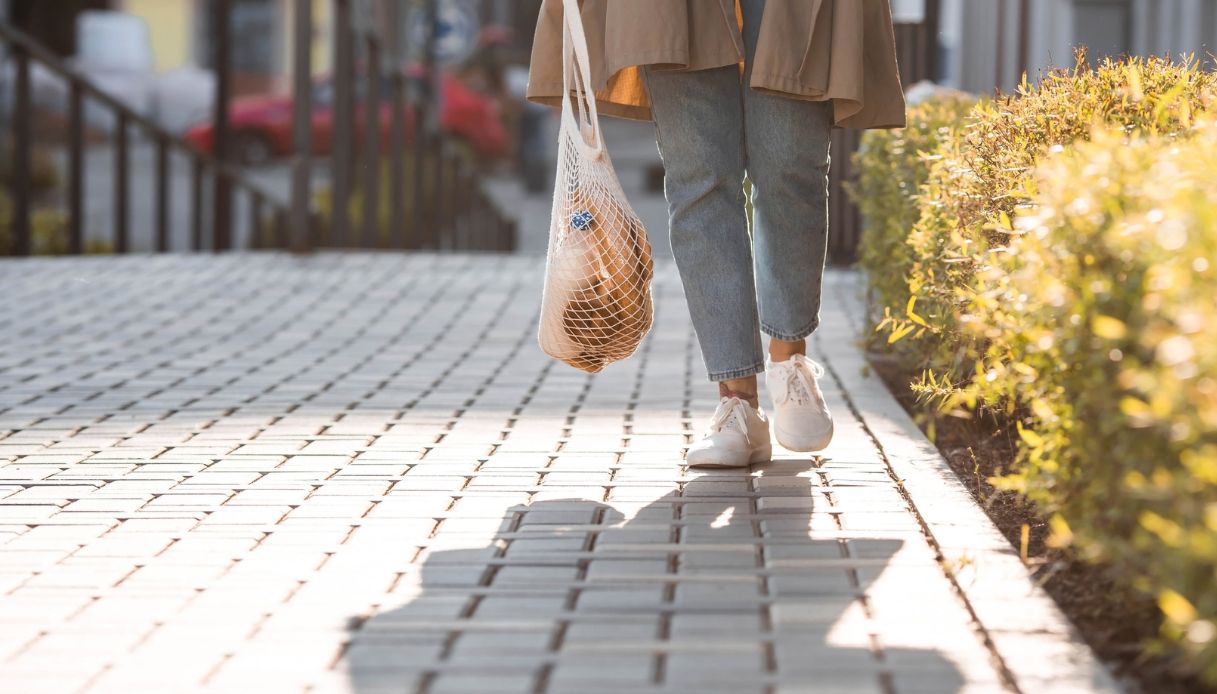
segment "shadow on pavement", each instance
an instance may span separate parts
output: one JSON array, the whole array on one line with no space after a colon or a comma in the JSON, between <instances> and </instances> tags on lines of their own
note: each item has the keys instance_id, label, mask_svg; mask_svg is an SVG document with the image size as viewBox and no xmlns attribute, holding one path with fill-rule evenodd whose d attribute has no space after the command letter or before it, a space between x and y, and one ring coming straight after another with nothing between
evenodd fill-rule
<instances>
[{"instance_id":1,"label":"shadow on pavement","mask_svg":"<svg viewBox=\"0 0 1217 694\"><path fill-rule=\"evenodd\" d=\"M344 664L357 694L392 692L617 692L658 691L773 692L853 692L958 691L964 682L957 668L934 650L885 649L861 597L904 543L898 539L811 539L809 528L828 536L836 527L821 488L812 486L813 463L787 460L756 467L762 475L716 474L690 479L680 491L647 503L616 502L618 507L585 499L551 500L510 508L492 542L482 547L433 551L394 593L401 607L389 606L353 629Z\"/></svg>"}]
</instances>

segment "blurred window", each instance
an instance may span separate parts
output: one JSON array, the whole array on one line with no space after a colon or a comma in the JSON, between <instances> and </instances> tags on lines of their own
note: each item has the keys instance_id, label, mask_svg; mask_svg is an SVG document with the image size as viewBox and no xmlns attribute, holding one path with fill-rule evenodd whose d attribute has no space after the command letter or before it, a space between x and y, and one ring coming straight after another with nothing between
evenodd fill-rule
<instances>
[{"instance_id":1,"label":"blurred window","mask_svg":"<svg viewBox=\"0 0 1217 694\"><path fill-rule=\"evenodd\" d=\"M231 0L231 68L238 72L268 75L273 73L275 67L277 26L277 3L272 0ZM201 4L204 44L200 52L205 67L215 69L217 63L215 53L216 43L214 0L206 0Z\"/></svg>"}]
</instances>

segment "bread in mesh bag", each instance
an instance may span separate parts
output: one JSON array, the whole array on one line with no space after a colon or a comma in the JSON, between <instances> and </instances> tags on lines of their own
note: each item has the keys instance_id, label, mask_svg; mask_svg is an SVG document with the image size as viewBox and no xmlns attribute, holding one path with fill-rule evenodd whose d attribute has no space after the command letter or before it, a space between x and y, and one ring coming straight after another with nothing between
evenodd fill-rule
<instances>
[{"instance_id":1,"label":"bread in mesh bag","mask_svg":"<svg viewBox=\"0 0 1217 694\"><path fill-rule=\"evenodd\" d=\"M608 193L597 197L599 202L573 194L556 205L542 314L541 344L546 353L584 371L598 372L610 363L627 357L635 351L652 324L653 312L650 289L653 272L652 252L642 224L628 207Z\"/></svg>"}]
</instances>

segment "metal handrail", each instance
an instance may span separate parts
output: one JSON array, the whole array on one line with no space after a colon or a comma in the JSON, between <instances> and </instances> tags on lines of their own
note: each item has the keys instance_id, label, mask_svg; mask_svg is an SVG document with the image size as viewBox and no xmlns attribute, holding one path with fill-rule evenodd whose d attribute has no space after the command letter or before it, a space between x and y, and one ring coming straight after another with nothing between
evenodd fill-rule
<instances>
[{"instance_id":1,"label":"metal handrail","mask_svg":"<svg viewBox=\"0 0 1217 694\"><path fill-rule=\"evenodd\" d=\"M17 255L28 255L31 249L31 211L28 173L31 159L29 84L28 71L30 59L41 64L67 82L69 89L69 126L70 148L69 197L70 251L78 254L83 248L82 174L83 103L86 96L107 107L117 119L115 132L116 162L118 177L116 188L116 251L127 251L127 190L128 126L136 126L157 143L157 180L156 192L157 251L167 251L168 202L167 177L169 148L174 148L192 158L196 206L201 203L201 176L208 172L223 176L250 195L255 211L268 203L278 221L288 212L287 206L275 200L273 193L245 176L239 167L193 147L97 86L43 45L10 24L0 22L0 39L14 48L8 56L16 62L13 153L14 159L14 210L13 227ZM195 208L193 217L192 244L195 250L201 250L201 210Z\"/></svg>"},{"instance_id":2,"label":"metal handrail","mask_svg":"<svg viewBox=\"0 0 1217 694\"><path fill-rule=\"evenodd\" d=\"M478 170L462 164L439 124L438 100L430 94L435 90L434 30L426 38L424 89L408 100L407 78L398 65L404 36L400 35L402 0L332 0L336 120L330 216L325 221L315 213L312 186L312 0L294 0L295 16L292 76L294 154L290 205L276 200L271 192L249 179L229 156L230 0L218 0L214 5L218 60L213 153L199 151L100 88L37 41L11 25L0 24L0 43L10 44L17 68L14 119L13 229L18 256L32 253L31 61L38 62L67 82L69 89L68 252L84 251L84 100L93 99L116 117L114 227L115 251L129 250L130 126L151 138L155 145L155 246L157 251L169 251L169 153L183 152L190 158L189 247L202 249L207 212L211 211L211 247L219 252L232 245L233 188L249 198L254 243L305 252L319 244L339 246L385 246L402 249L512 250L515 246L515 226L481 189ZM357 124L355 86L361 78L369 81L363 123ZM362 195L362 224L354 235L349 204L355 194ZM381 103L392 104L391 130L382 138L379 123ZM438 0L424 0L429 26L435 27ZM272 212L270 238L265 233L263 214L268 205ZM204 193L204 181L215 177L210 201ZM365 128L363 147L355 146L359 124ZM382 204L388 213L388 238L381 221ZM356 57L362 49L367 67L357 68ZM319 235L328 221L328 239ZM382 101L381 82L388 86ZM413 152L406 144L413 137Z\"/></svg>"}]
</instances>

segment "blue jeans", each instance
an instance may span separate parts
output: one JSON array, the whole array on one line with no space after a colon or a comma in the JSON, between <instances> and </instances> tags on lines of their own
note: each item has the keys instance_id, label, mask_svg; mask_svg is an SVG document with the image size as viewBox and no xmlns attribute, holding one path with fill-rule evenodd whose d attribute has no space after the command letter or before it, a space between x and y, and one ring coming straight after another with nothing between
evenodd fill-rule
<instances>
[{"instance_id":1,"label":"blue jeans","mask_svg":"<svg viewBox=\"0 0 1217 694\"><path fill-rule=\"evenodd\" d=\"M760 333L792 342L809 336L818 326L823 272L827 248L829 145L832 122L831 104L757 92L747 87L765 0L742 0L746 65L743 77L736 66L696 71L675 71L644 67L643 73L652 103L658 147L665 167L665 191L670 215L670 242L710 381L744 378L765 370ZM743 181L746 173L752 184L753 229L748 228Z\"/></svg>"}]
</instances>

